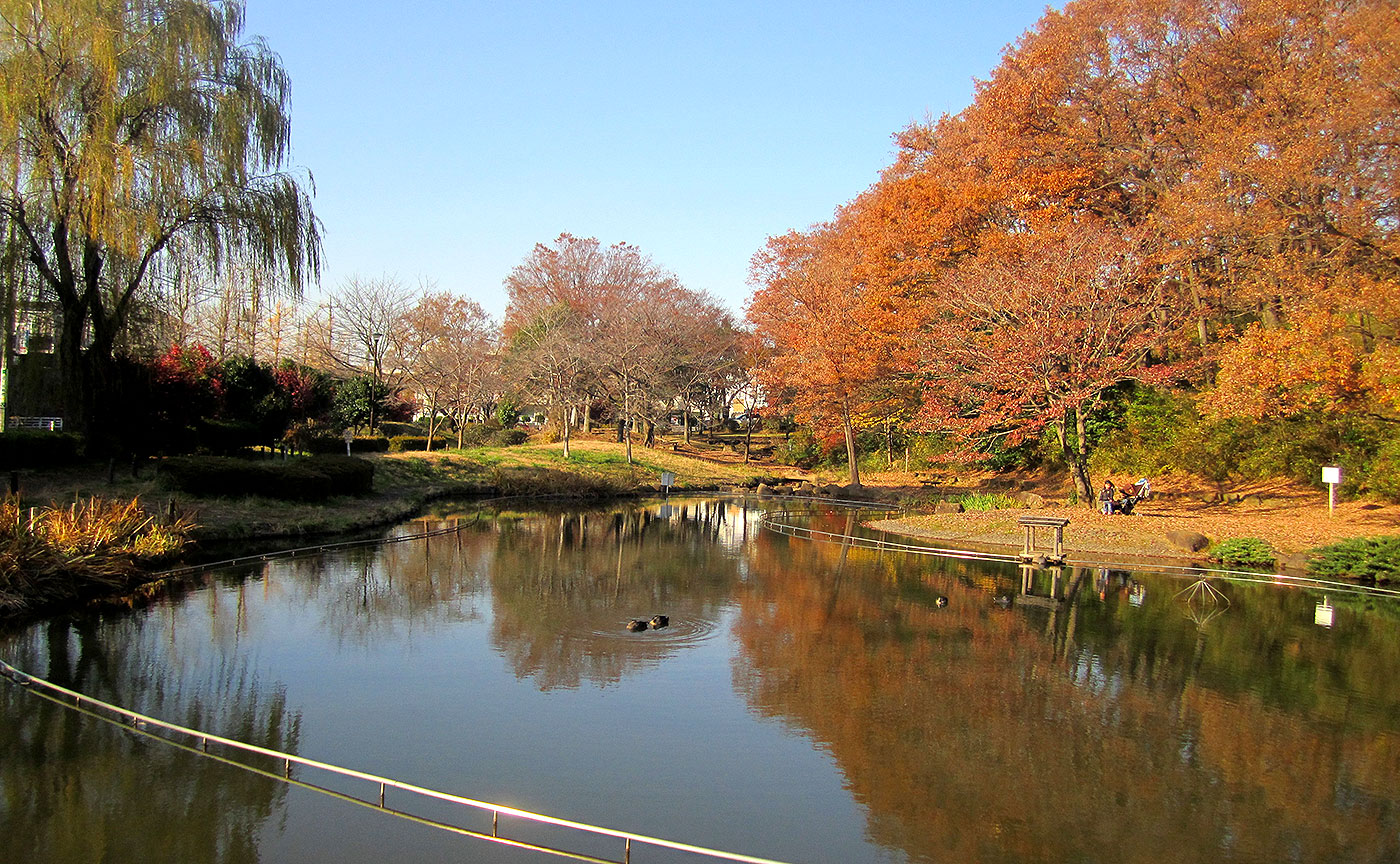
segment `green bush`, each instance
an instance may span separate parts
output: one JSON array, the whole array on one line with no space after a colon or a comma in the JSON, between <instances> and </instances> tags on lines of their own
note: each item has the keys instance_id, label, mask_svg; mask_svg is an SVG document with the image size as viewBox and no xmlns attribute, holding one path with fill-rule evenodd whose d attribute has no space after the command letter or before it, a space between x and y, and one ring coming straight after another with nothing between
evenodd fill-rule
<instances>
[{"instance_id":1,"label":"green bush","mask_svg":"<svg viewBox=\"0 0 1400 864\"><path fill-rule=\"evenodd\" d=\"M69 433L36 431L10 431L0 434L0 467L7 470L25 468L47 468L69 464L77 460L81 444L81 437Z\"/></svg>"},{"instance_id":2,"label":"green bush","mask_svg":"<svg viewBox=\"0 0 1400 864\"><path fill-rule=\"evenodd\" d=\"M1248 537L1225 540L1211 545L1206 552L1208 556L1228 565L1256 568L1271 567L1275 564L1277 553L1268 542L1258 538Z\"/></svg>"},{"instance_id":3,"label":"green bush","mask_svg":"<svg viewBox=\"0 0 1400 864\"><path fill-rule=\"evenodd\" d=\"M1308 569L1311 574L1319 576L1373 579L1378 582L1400 581L1400 535L1368 538L1352 538L1315 550Z\"/></svg>"},{"instance_id":4,"label":"green bush","mask_svg":"<svg viewBox=\"0 0 1400 864\"><path fill-rule=\"evenodd\" d=\"M386 421L378 423L378 428L381 433L392 440L393 437L404 436L423 436L425 429L417 424Z\"/></svg>"},{"instance_id":5,"label":"green bush","mask_svg":"<svg viewBox=\"0 0 1400 864\"><path fill-rule=\"evenodd\" d=\"M229 455L267 442L261 430L251 422L233 421L199 420L196 426L196 439L198 447L217 455Z\"/></svg>"},{"instance_id":6,"label":"green bush","mask_svg":"<svg viewBox=\"0 0 1400 864\"><path fill-rule=\"evenodd\" d=\"M808 427L801 427L786 440L778 444L773 455L773 459L776 463L807 469L815 468L823 459L822 447Z\"/></svg>"},{"instance_id":7,"label":"green bush","mask_svg":"<svg viewBox=\"0 0 1400 864\"><path fill-rule=\"evenodd\" d=\"M399 435L387 440L387 451L393 453L419 451L428 450L428 437L419 435ZM434 450L444 449L450 445L447 439L435 436L432 440Z\"/></svg>"},{"instance_id":8,"label":"green bush","mask_svg":"<svg viewBox=\"0 0 1400 864\"><path fill-rule=\"evenodd\" d=\"M478 447L483 446L492 430L484 424L474 423L461 428L460 437L463 447Z\"/></svg>"},{"instance_id":9,"label":"green bush","mask_svg":"<svg viewBox=\"0 0 1400 864\"><path fill-rule=\"evenodd\" d=\"M188 494L206 497L236 497L254 495L285 500L316 501L339 495L360 495L372 491L374 466L371 462L344 456L319 456L289 460L256 461L212 456L167 458L161 465L162 476L169 487Z\"/></svg>"},{"instance_id":10,"label":"green bush","mask_svg":"<svg viewBox=\"0 0 1400 864\"><path fill-rule=\"evenodd\" d=\"M311 439L305 448L305 452L318 455L342 455L346 452L344 438L327 436ZM351 443L351 453L380 453L387 452L389 448L389 439L381 436L356 436Z\"/></svg>"},{"instance_id":11,"label":"green bush","mask_svg":"<svg viewBox=\"0 0 1400 864\"><path fill-rule=\"evenodd\" d=\"M494 431L488 436L487 441L490 445L504 447L521 445L528 439L528 435L524 430L511 428Z\"/></svg>"}]
</instances>

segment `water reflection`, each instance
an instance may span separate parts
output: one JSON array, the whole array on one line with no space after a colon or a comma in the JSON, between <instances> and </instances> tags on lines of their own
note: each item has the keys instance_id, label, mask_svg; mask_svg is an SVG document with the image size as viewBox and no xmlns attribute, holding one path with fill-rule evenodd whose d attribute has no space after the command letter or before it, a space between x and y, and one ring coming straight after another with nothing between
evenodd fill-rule
<instances>
[{"instance_id":1,"label":"water reflection","mask_svg":"<svg viewBox=\"0 0 1400 864\"><path fill-rule=\"evenodd\" d=\"M763 535L753 544L753 578L740 594L736 683L763 712L806 728L835 755L855 795L868 807L871 837L920 861L1158 861L1168 848L1174 860L1383 861L1400 857L1400 808L1394 786L1400 774L1400 708L1393 684L1400 648L1395 621L1349 621L1344 639L1310 626L1313 600L1301 594L1227 585L1219 589L1233 598L1225 620L1204 621L1166 585L1151 586L1122 575L1073 569L1036 574L948 562L920 564L890 553ZM945 609L931 601L940 593L951 598Z\"/></svg>"},{"instance_id":2,"label":"water reflection","mask_svg":"<svg viewBox=\"0 0 1400 864\"><path fill-rule=\"evenodd\" d=\"M793 860L857 862L922 861L1395 861L1400 853L1400 614L1353 598L1331 598L1330 627L1316 626L1318 597L1266 586L1192 582L1107 569L1039 568L917 557L893 551L785 538L756 528L757 511L732 501L682 500L644 505L489 513L449 507L396 529L399 536L452 528L440 536L231 569L160 605L133 614L57 621L9 637L2 656L42 677L186 725L431 786L633 830ZM289 794L279 783L201 760L0 686L0 861L433 860L478 846L434 845L406 826L391 827ZM847 511L817 517L819 530L859 534L859 516ZM626 621L668 614L670 627L629 634Z\"/></svg>"},{"instance_id":3,"label":"water reflection","mask_svg":"<svg viewBox=\"0 0 1400 864\"><path fill-rule=\"evenodd\" d=\"M257 862L260 831L279 816L287 790L283 784L215 763L119 729L5 684L0 690L0 782L4 805L0 810L0 861L202 862ZM300 719L288 710L283 692L263 685L246 663L189 663L166 651L171 640L152 617L109 619L86 617L49 622L4 645L11 662L61 685L198 728L208 729L266 747L296 752Z\"/></svg>"},{"instance_id":4,"label":"water reflection","mask_svg":"<svg viewBox=\"0 0 1400 864\"><path fill-rule=\"evenodd\" d=\"M584 681L600 686L618 682L627 673L650 667L717 630L719 614L740 574L739 559L717 540L729 530L733 505L723 500L660 505L619 511L573 512L497 521L490 582L493 614L492 640L518 676L530 678L542 690L577 687ZM657 613L670 617L667 629L630 633L624 627L630 618L648 619Z\"/></svg>"}]
</instances>

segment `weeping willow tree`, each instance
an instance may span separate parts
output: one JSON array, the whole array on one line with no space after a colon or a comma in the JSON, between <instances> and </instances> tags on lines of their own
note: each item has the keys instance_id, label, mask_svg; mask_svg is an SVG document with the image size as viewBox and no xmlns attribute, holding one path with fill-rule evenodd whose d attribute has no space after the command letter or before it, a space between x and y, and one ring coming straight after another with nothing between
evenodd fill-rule
<instances>
[{"instance_id":1,"label":"weeping willow tree","mask_svg":"<svg viewBox=\"0 0 1400 864\"><path fill-rule=\"evenodd\" d=\"M57 348L68 425L77 431L91 431L101 419L101 397L112 373L114 352L142 296L160 296L151 284L173 278L193 261L213 272L235 265L294 295L320 276L321 228L310 203L310 180L284 170L290 148L289 79L277 56L259 39L240 43L245 8L240 0L0 0L0 212L15 225L23 255L61 312Z\"/></svg>"}]
</instances>

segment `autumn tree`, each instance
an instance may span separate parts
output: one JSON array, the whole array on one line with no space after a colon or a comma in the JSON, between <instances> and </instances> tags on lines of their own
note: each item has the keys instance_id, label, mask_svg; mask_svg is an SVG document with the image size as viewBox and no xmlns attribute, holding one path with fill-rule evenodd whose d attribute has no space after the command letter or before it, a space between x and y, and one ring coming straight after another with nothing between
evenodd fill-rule
<instances>
[{"instance_id":1,"label":"autumn tree","mask_svg":"<svg viewBox=\"0 0 1400 864\"><path fill-rule=\"evenodd\" d=\"M586 325L580 312L565 304L558 304L530 319L526 325L516 327L507 339L502 369L504 377L518 390L545 403L561 437L564 458L570 458L571 428L569 407L581 394L587 371L584 359Z\"/></svg>"},{"instance_id":2,"label":"autumn tree","mask_svg":"<svg viewBox=\"0 0 1400 864\"><path fill-rule=\"evenodd\" d=\"M819 226L806 233L793 232L770 240L751 262L751 282L757 287L748 305L748 319L767 348L766 362L759 368L759 381L769 394L781 394L799 417L815 425L840 428L845 439L850 485L861 485L855 436L859 416L872 402L883 381L901 371L914 320L905 312L903 295L886 285L862 280L857 264L858 252L851 249L840 221Z\"/></svg>"},{"instance_id":3,"label":"autumn tree","mask_svg":"<svg viewBox=\"0 0 1400 864\"><path fill-rule=\"evenodd\" d=\"M1076 225L1059 232L1008 237L949 272L927 322L921 371L925 384L924 419L938 428L954 431L975 448L1000 440L1012 445L1051 428L1070 471L1081 501L1092 502L1094 489L1088 473L1087 421L1102 404L1106 390L1128 380L1162 385L1180 371L1170 364L1149 362L1154 349L1165 343L1182 317L1171 290L1153 269L1149 248L1108 226Z\"/></svg>"},{"instance_id":4,"label":"autumn tree","mask_svg":"<svg viewBox=\"0 0 1400 864\"><path fill-rule=\"evenodd\" d=\"M322 240L306 184L283 170L290 144L289 80L277 57L262 41L241 42L245 7L237 0L135 0L74 3L4 0L0 5L0 148L0 211L16 228L27 260L59 305L61 321L57 350L69 426L91 431L113 354L137 304L154 277L168 277L177 251L215 272L232 265L263 275L269 284L294 294L318 275Z\"/></svg>"},{"instance_id":5,"label":"autumn tree","mask_svg":"<svg viewBox=\"0 0 1400 864\"><path fill-rule=\"evenodd\" d=\"M427 415L428 450L444 414L453 418L460 432L470 410L481 405L495 379L496 327L479 303L444 292L430 292L421 297L403 318L399 347L407 381L413 386Z\"/></svg>"},{"instance_id":6,"label":"autumn tree","mask_svg":"<svg viewBox=\"0 0 1400 864\"><path fill-rule=\"evenodd\" d=\"M503 328L511 377L527 385L528 390L546 401L568 449L572 410L602 392L612 399L621 418L642 422L653 433L660 411L670 406L683 390L725 365L726 329L733 329L727 315L709 295L688 289L634 246L623 243L604 247L597 239L561 234L552 245L539 244L505 279L509 301ZM626 435L627 459L632 460L632 435Z\"/></svg>"}]
</instances>

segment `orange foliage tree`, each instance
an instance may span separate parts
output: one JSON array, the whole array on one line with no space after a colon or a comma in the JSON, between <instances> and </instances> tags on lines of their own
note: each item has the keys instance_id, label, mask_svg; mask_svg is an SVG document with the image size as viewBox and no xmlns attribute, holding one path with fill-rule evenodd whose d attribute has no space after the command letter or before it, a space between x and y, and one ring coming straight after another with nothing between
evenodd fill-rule
<instances>
[{"instance_id":1,"label":"orange foliage tree","mask_svg":"<svg viewBox=\"0 0 1400 864\"><path fill-rule=\"evenodd\" d=\"M787 405L802 419L820 428L840 428L845 436L850 484L861 485L855 439L857 417L880 399L887 379L900 371L911 344L910 316L902 314L903 298L880 283L861 281L856 261L837 224L829 224L772 238L751 262L751 282L757 287L748 304L748 318L766 349L757 375L770 400Z\"/></svg>"},{"instance_id":2,"label":"orange foliage tree","mask_svg":"<svg viewBox=\"0 0 1400 864\"><path fill-rule=\"evenodd\" d=\"M937 427L952 430L974 445L1000 439L1013 444L1051 427L1083 502L1094 497L1087 467L1086 421L1101 404L1106 390L1128 379L1163 384L1177 369L1172 364L1145 362L1165 342L1180 319L1171 291L1158 279L1144 245L1101 225L1074 225L1065 230L1008 237L948 273L925 337L922 371L926 383L925 419Z\"/></svg>"},{"instance_id":3,"label":"orange foliage tree","mask_svg":"<svg viewBox=\"0 0 1400 864\"><path fill-rule=\"evenodd\" d=\"M1027 434L1054 422L1075 424L1098 400L1104 380L1158 380L1196 356L1219 362L1219 391L1206 405L1217 414L1287 413L1323 404L1400 418L1400 133L1400 18L1389 0L1077 0L1047 14L1008 51L964 112L907 128L897 136L898 154L876 185L814 231L774 238L754 261L757 286L749 317L776 349L768 373L809 416L836 422L885 377L915 372L934 384L927 419L952 422L972 436ZM917 360L888 348L922 323L927 325ZM1097 300L1047 301L1066 284L1096 286ZM1132 274L1100 279L1105 254L1125 262L1131 247ZM1063 371L1037 378L1026 367L1053 357ZM1018 330L1006 322L1026 321L1031 298L1044 316ZM1105 249L1084 245L1096 231Z\"/></svg>"}]
</instances>

